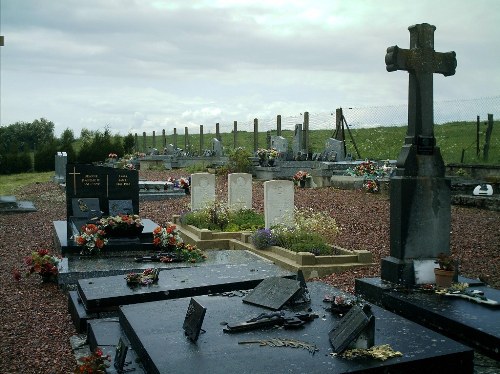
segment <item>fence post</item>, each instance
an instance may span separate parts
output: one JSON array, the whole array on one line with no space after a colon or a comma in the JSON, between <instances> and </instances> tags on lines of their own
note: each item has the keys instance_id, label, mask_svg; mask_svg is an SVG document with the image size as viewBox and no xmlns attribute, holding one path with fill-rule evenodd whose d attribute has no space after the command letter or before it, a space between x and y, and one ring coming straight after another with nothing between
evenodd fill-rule
<instances>
[{"instance_id":1,"label":"fence post","mask_svg":"<svg viewBox=\"0 0 500 374\"><path fill-rule=\"evenodd\" d=\"M174 128L173 137L173 145L175 150L177 150L177 130L178 129Z\"/></svg>"},{"instance_id":2,"label":"fence post","mask_svg":"<svg viewBox=\"0 0 500 374\"><path fill-rule=\"evenodd\" d=\"M155 149L156 147L156 140L155 131L153 131L152 136L152 148Z\"/></svg>"},{"instance_id":3,"label":"fence post","mask_svg":"<svg viewBox=\"0 0 500 374\"><path fill-rule=\"evenodd\" d=\"M480 138L479 140L480 132L480 117L478 114L477 118L476 127L476 157L479 157L480 155Z\"/></svg>"},{"instance_id":4,"label":"fence post","mask_svg":"<svg viewBox=\"0 0 500 374\"><path fill-rule=\"evenodd\" d=\"M234 121L233 126L233 149L236 149L237 147L237 121Z\"/></svg>"},{"instance_id":5,"label":"fence post","mask_svg":"<svg viewBox=\"0 0 500 374\"><path fill-rule=\"evenodd\" d=\"M484 161L488 161L489 152L490 140L492 132L493 124L493 114L488 114L488 126L486 132L486 136L483 153L483 159Z\"/></svg>"},{"instance_id":6,"label":"fence post","mask_svg":"<svg viewBox=\"0 0 500 374\"><path fill-rule=\"evenodd\" d=\"M304 149L307 156L309 157L309 112L304 112L304 116L303 135L303 149Z\"/></svg>"},{"instance_id":7,"label":"fence post","mask_svg":"<svg viewBox=\"0 0 500 374\"><path fill-rule=\"evenodd\" d=\"M165 129L163 129L162 132L162 145L163 151L166 147L166 136Z\"/></svg>"},{"instance_id":8,"label":"fence post","mask_svg":"<svg viewBox=\"0 0 500 374\"><path fill-rule=\"evenodd\" d=\"M146 153L146 132L143 132L143 152Z\"/></svg>"},{"instance_id":9,"label":"fence post","mask_svg":"<svg viewBox=\"0 0 500 374\"><path fill-rule=\"evenodd\" d=\"M277 115L277 136L281 136L282 132L281 134L281 115Z\"/></svg>"},{"instance_id":10,"label":"fence post","mask_svg":"<svg viewBox=\"0 0 500 374\"><path fill-rule=\"evenodd\" d=\"M216 136L217 140L221 141L220 128L220 127L219 123L216 123Z\"/></svg>"},{"instance_id":11,"label":"fence post","mask_svg":"<svg viewBox=\"0 0 500 374\"><path fill-rule=\"evenodd\" d=\"M203 125L200 125L200 137L199 150L199 154L200 156L203 155L204 141L204 136Z\"/></svg>"},{"instance_id":12,"label":"fence post","mask_svg":"<svg viewBox=\"0 0 500 374\"><path fill-rule=\"evenodd\" d=\"M189 141L188 140L189 133L188 132L188 128L186 125L185 130L184 146L185 152L189 152L191 150L188 150Z\"/></svg>"},{"instance_id":13,"label":"fence post","mask_svg":"<svg viewBox=\"0 0 500 374\"><path fill-rule=\"evenodd\" d=\"M254 120L254 152L257 152L258 148L258 120L256 117Z\"/></svg>"}]
</instances>

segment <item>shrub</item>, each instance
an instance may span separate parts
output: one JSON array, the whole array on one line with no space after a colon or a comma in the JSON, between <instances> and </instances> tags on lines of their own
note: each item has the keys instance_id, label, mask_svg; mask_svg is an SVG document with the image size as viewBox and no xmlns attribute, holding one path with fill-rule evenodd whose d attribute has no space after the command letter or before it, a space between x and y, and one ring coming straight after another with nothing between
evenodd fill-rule
<instances>
[{"instance_id":1,"label":"shrub","mask_svg":"<svg viewBox=\"0 0 500 374\"><path fill-rule=\"evenodd\" d=\"M252 163L250 159L252 154L244 148L239 147L229 152L229 158L228 169L230 173L249 173L252 169Z\"/></svg>"}]
</instances>

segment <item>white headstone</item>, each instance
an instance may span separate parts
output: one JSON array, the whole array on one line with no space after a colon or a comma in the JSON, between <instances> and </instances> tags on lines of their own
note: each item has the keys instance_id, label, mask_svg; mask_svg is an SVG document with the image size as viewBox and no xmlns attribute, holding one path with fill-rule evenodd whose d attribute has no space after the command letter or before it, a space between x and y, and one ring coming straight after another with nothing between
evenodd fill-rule
<instances>
[{"instance_id":1,"label":"white headstone","mask_svg":"<svg viewBox=\"0 0 500 374\"><path fill-rule=\"evenodd\" d=\"M264 203L265 227L269 228L274 225L279 224L289 225L292 226L294 222L294 185L292 181L284 180L272 180L270 181L264 182Z\"/></svg>"},{"instance_id":2,"label":"white headstone","mask_svg":"<svg viewBox=\"0 0 500 374\"><path fill-rule=\"evenodd\" d=\"M223 156L223 151L222 144L217 138L213 138L212 141L212 154L215 156L219 156L217 157Z\"/></svg>"},{"instance_id":3,"label":"white headstone","mask_svg":"<svg viewBox=\"0 0 500 374\"><path fill-rule=\"evenodd\" d=\"M325 146L324 159L327 161L341 161L345 159L344 148L344 142L333 138L326 139Z\"/></svg>"},{"instance_id":4,"label":"white headstone","mask_svg":"<svg viewBox=\"0 0 500 374\"><path fill-rule=\"evenodd\" d=\"M252 209L252 175L247 173L233 173L228 175L228 207L233 210L246 209Z\"/></svg>"},{"instance_id":5,"label":"white headstone","mask_svg":"<svg viewBox=\"0 0 500 374\"><path fill-rule=\"evenodd\" d=\"M212 204L215 200L215 175L208 173L196 173L191 175L191 209L196 210L204 208L208 204Z\"/></svg>"}]
</instances>

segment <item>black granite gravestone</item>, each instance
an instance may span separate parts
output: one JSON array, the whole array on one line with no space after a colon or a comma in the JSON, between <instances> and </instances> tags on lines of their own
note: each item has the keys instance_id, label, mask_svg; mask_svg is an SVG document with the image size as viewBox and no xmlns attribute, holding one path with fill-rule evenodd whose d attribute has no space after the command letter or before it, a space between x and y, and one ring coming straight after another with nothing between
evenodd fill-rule
<instances>
[{"instance_id":1,"label":"black granite gravestone","mask_svg":"<svg viewBox=\"0 0 500 374\"><path fill-rule=\"evenodd\" d=\"M409 72L408 126L404 144L397 161L396 176L391 178L390 233L390 257L382 259L381 279L411 285L415 283L412 259L436 258L439 252L449 253L449 240L451 221L451 204L450 181L444 177L444 163L436 143L433 130L433 74L438 73L448 76L455 74L456 62L455 52L442 53L434 51L434 36L435 26L424 23L410 26L410 49L402 49L397 46L388 48L385 58L387 71L405 70Z\"/></svg>"},{"instance_id":2,"label":"black granite gravestone","mask_svg":"<svg viewBox=\"0 0 500 374\"><path fill-rule=\"evenodd\" d=\"M68 164L66 170L66 211L69 228L68 235L73 235L78 233L74 229L79 230L82 225L86 223L85 220L101 214L105 216L120 214L139 214L139 175L137 170L119 169L90 165Z\"/></svg>"},{"instance_id":3,"label":"black granite gravestone","mask_svg":"<svg viewBox=\"0 0 500 374\"><path fill-rule=\"evenodd\" d=\"M191 298L190 302L187 309L184 321L182 327L185 331L185 335L193 342L197 341L202 328L203 321L206 313L206 308L204 307L193 298Z\"/></svg>"}]
</instances>

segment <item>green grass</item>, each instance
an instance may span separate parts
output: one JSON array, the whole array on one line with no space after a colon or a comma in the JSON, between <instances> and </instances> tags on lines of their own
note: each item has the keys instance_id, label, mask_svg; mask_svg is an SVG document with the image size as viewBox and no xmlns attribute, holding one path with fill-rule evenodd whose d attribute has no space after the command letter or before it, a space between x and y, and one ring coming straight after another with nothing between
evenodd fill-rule
<instances>
[{"instance_id":1,"label":"green grass","mask_svg":"<svg viewBox=\"0 0 500 374\"><path fill-rule=\"evenodd\" d=\"M454 122L435 126L434 129L437 145L441 150L445 163L460 163L464 149L464 164L500 164L500 121L495 121L490 141L489 157L487 161L483 160L483 152L485 140L486 124L480 123L480 156L476 158L476 122ZM370 159L374 160L397 159L408 127L403 127L382 127L366 129L351 129L352 139L347 131L345 132L347 152L352 154L355 159ZM311 153L319 153L324 150L326 140L333 135L333 129L327 130L311 130L309 136ZM254 145L254 134L250 131L239 131L237 135L237 145L253 151ZM189 134L188 139L188 144L195 153L199 151L200 134ZM222 144L227 149L233 149L234 145L233 133L221 133ZM290 130L282 130L282 136L287 138L290 150L293 143L294 131ZM261 131L258 135L258 146L266 149L266 133ZM211 140L216 135L212 134L204 134L204 149L210 148ZM177 134L177 146L184 149L185 139L184 134ZM156 147L161 150L162 136L156 135ZM152 146L152 136L146 136L146 146ZM173 135L166 135L166 143L173 143ZM139 147L142 148L143 138L139 136ZM354 146L354 142L360 153L359 158ZM270 135L276 135L276 130L272 130Z\"/></svg>"},{"instance_id":2,"label":"green grass","mask_svg":"<svg viewBox=\"0 0 500 374\"><path fill-rule=\"evenodd\" d=\"M43 172L39 173L28 173L5 175L0 175L0 195L15 195L16 190L23 186L34 183L39 182L48 182L54 174L54 172Z\"/></svg>"}]
</instances>

